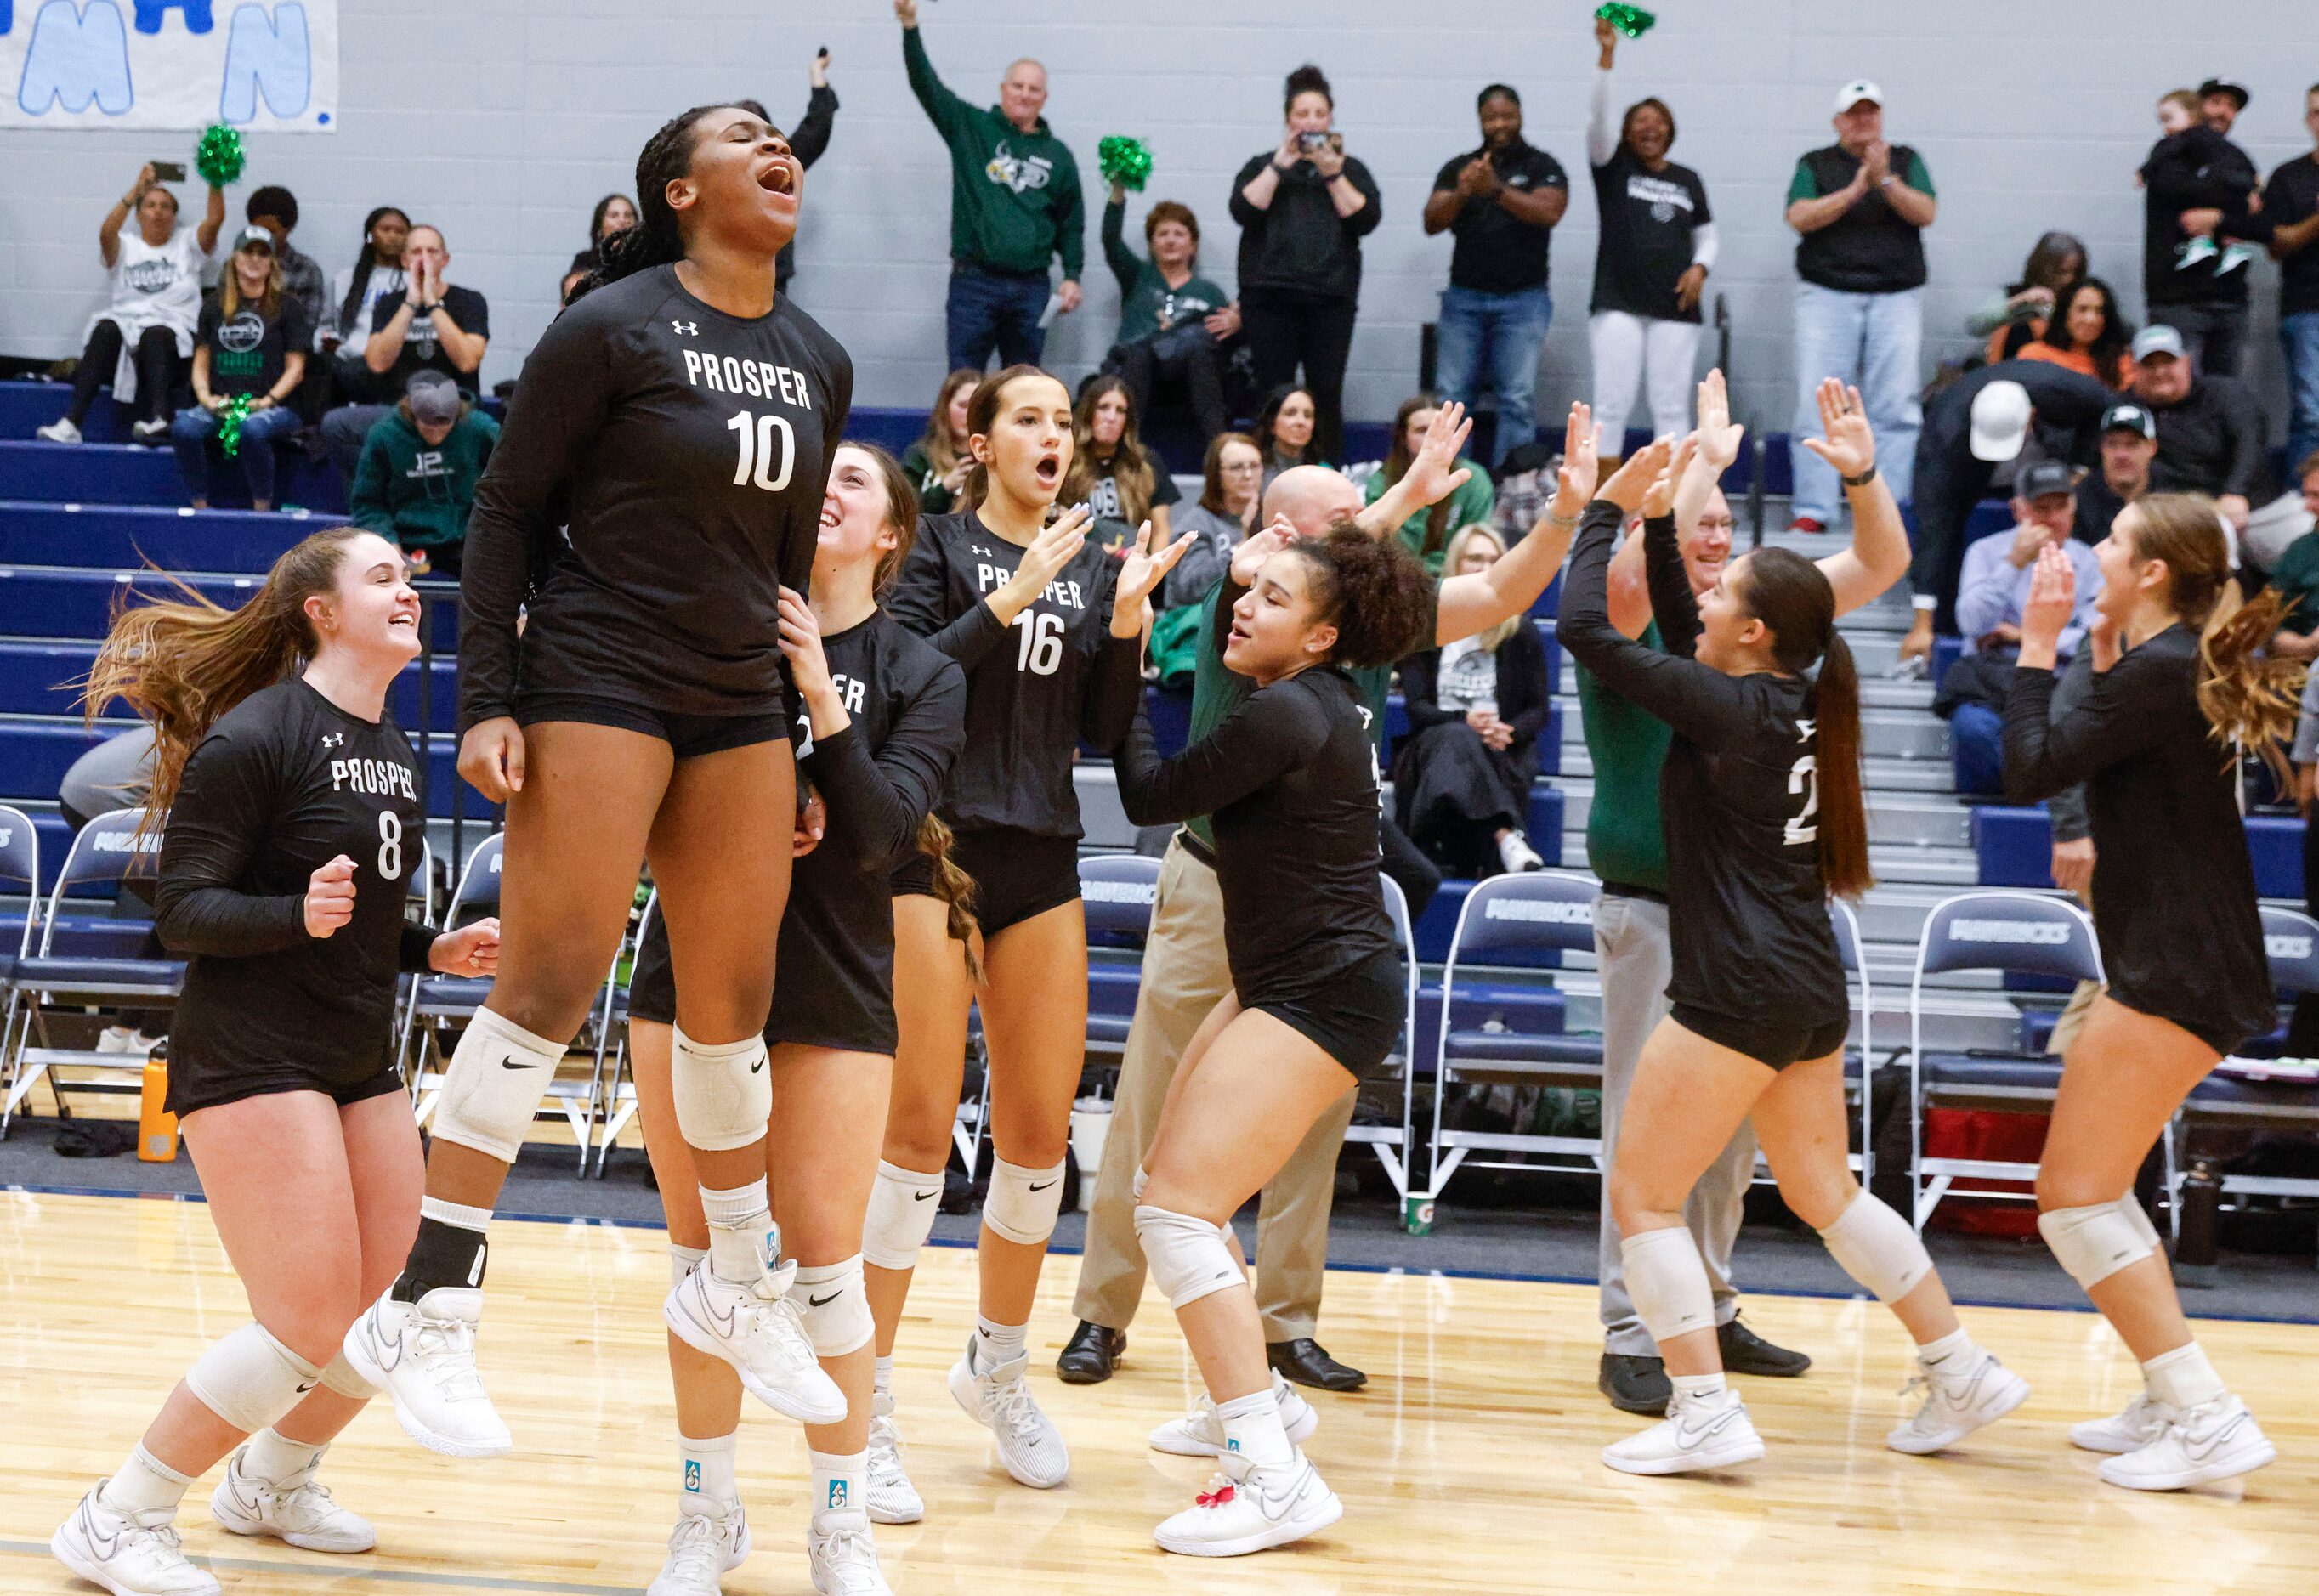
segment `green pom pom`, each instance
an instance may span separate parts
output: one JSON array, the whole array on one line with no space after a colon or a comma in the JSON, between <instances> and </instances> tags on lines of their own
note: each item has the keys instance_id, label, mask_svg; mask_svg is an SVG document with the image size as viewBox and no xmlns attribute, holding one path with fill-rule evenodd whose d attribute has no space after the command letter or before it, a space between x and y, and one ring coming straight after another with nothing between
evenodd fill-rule
<instances>
[{"instance_id":1,"label":"green pom pom","mask_svg":"<svg viewBox=\"0 0 2319 1596\"><path fill-rule=\"evenodd\" d=\"M1654 14L1632 5L1613 3L1601 5L1594 14L1599 18L1608 22L1624 36L1630 39L1638 38L1655 25L1656 19Z\"/></svg>"},{"instance_id":2,"label":"green pom pom","mask_svg":"<svg viewBox=\"0 0 2319 1596\"><path fill-rule=\"evenodd\" d=\"M222 188L235 182L245 169L247 156L239 131L221 123L211 126L202 133L194 157L195 168L203 179L212 185Z\"/></svg>"},{"instance_id":3,"label":"green pom pom","mask_svg":"<svg viewBox=\"0 0 2319 1596\"><path fill-rule=\"evenodd\" d=\"M1099 172L1105 184L1119 183L1128 189L1140 192L1145 188L1152 168L1152 158L1149 148L1142 140L1126 136L1114 135L1103 138L1098 146Z\"/></svg>"},{"instance_id":4,"label":"green pom pom","mask_svg":"<svg viewBox=\"0 0 2319 1596\"><path fill-rule=\"evenodd\" d=\"M221 452L228 459L237 455L241 441L242 425L253 409L253 398L248 394L236 394L227 398L217 413L219 420L218 434Z\"/></svg>"}]
</instances>

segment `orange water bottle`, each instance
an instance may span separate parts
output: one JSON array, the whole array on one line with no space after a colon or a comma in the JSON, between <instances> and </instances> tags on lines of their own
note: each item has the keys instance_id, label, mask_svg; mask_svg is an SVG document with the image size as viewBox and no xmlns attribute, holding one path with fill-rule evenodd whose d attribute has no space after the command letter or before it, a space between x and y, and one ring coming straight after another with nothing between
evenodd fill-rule
<instances>
[{"instance_id":1,"label":"orange water bottle","mask_svg":"<svg viewBox=\"0 0 2319 1596\"><path fill-rule=\"evenodd\" d=\"M176 1161L178 1145L177 1116L165 1109L167 1083L167 1059L165 1042L149 1052L142 1075L138 1153L140 1161L160 1162Z\"/></svg>"}]
</instances>

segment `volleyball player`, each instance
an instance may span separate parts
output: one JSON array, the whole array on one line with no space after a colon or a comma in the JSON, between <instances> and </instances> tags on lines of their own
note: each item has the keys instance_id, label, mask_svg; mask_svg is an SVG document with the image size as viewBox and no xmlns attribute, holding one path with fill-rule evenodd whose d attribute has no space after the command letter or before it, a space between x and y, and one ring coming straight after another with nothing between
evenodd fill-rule
<instances>
[{"instance_id":1,"label":"volleyball player","mask_svg":"<svg viewBox=\"0 0 2319 1596\"><path fill-rule=\"evenodd\" d=\"M1660 780L1669 862L1672 1008L1645 1045L1620 1132L1611 1191L1630 1295L1665 1361L1673 1389L1664 1420L1602 1453L1611 1468L1651 1475L1715 1469L1761 1457L1764 1447L1722 1368L1710 1278L1683 1213L1693 1184L1750 1116L1784 1201L1819 1234L1845 1270L1893 1310L1915 1339L1926 1401L1886 1442L1904 1453L1936 1452L2019 1405L2029 1389L1962 1330L1933 1263L1909 1223L1862 1189L1848 1169L1842 1063L1850 1008L1827 897L1860 894L1871 883L1859 773L1857 682L1827 574L1791 550L1761 548L1728 564L1710 591L1694 597L1677 548L1670 504L1682 465L1664 438L1629 459L1583 517L1557 634L1607 689L1667 723L1674 733ZM1663 649L1626 638L1608 615L1608 573L1618 528L1638 506L1645 509L1646 571ZM1563 468L1584 478L1594 472L1591 440Z\"/></svg>"},{"instance_id":2,"label":"volleyball player","mask_svg":"<svg viewBox=\"0 0 2319 1596\"><path fill-rule=\"evenodd\" d=\"M2035 1185L2041 1235L2139 1360L2147 1385L2119 1415L2075 1426L2072 1443L2105 1454L2100 1478L2132 1490L2177 1490L2244 1474L2273 1461L2275 1450L2242 1402L2225 1386L2183 1317L2161 1239L2132 1192L2151 1148L2193 1087L2243 1040L2276 1024L2274 997L2236 787L2236 748L2275 752L2293 726L2303 667L2260 652L2277 631L2283 606L2275 590L2242 606L2218 510L2205 496L2158 493L2126 507L2096 552L2104 585L2090 637L2094 683L2082 703L2060 717L2052 711L2057 639L2074 602L2074 576L2060 549L2041 555L2021 623L2022 644L2006 704L2004 774L2009 801L2031 802L2086 781L2095 847L2092 903L2108 982L2068 1050Z\"/></svg>"},{"instance_id":3,"label":"volleyball player","mask_svg":"<svg viewBox=\"0 0 2319 1596\"><path fill-rule=\"evenodd\" d=\"M1254 690L1212 733L1174 758L1161 761L1141 718L1114 761L1125 811L1140 825L1212 816L1232 989L1202 1025L1175 1076L1137 1191L1134 1227L1155 1280L1175 1308L1221 1429L1220 1481L1154 1531L1163 1549L1205 1557L1245 1555L1296 1540L1336 1521L1343 1509L1287 1430L1243 1259L1227 1228L1238 1208L1272 1178L1322 1114L1385 1060L1403 1024L1404 977L1380 888L1376 764L1362 690L1345 672L1389 664L1422 644L1436 618L1431 582L1399 543L1347 526L1313 540L1258 535L1269 552L1250 589L1219 585L1215 626L1230 628L1223 662ZM1297 1400L1299 1438L1312 1431L1311 1408Z\"/></svg>"},{"instance_id":4,"label":"volleyball player","mask_svg":"<svg viewBox=\"0 0 2319 1596\"><path fill-rule=\"evenodd\" d=\"M769 1213L763 1144L771 1095L764 1041L798 799L777 625L780 589L808 586L829 460L851 404L852 363L834 339L774 288L775 258L795 232L803 169L760 105L737 101L689 110L655 131L636 161L640 224L607 239L604 264L533 350L476 500L463 574L459 769L489 799L508 803L501 899L508 940L498 982L459 1041L437 1110L420 1228L403 1274L348 1335L348 1359L388 1388L405 1431L452 1456L492 1456L512 1444L474 1367L489 1213L539 1103L620 946L641 864L650 859L682 988L672 1075L675 1114L699 1176L711 1256L671 1293L665 1315L687 1339L733 1363L751 1393L790 1417L823 1424L844 1417L844 1396L817 1365Z\"/></svg>"},{"instance_id":5,"label":"volleyball player","mask_svg":"<svg viewBox=\"0 0 2319 1596\"><path fill-rule=\"evenodd\" d=\"M1145 601L1192 539L1157 548L1147 526L1118 558L1086 540L1090 512L1080 505L1049 521L1074 449L1070 396L1059 379L1021 365L986 378L969 404L969 510L925 518L887 604L891 615L965 667L967 743L938 811L956 834L956 861L977 883L982 981L975 984L946 909L908 870L896 884L897 978L904 1041L862 1246L878 1330L879 1414L872 1513L883 1522L915 1521L924 1508L900 1468L890 1404L891 1348L916 1256L933 1224L961 1084L969 1006L979 1001L988 1050L994 1165L979 1237L979 1323L948 1382L960 1406L992 1431L1006 1470L1022 1484L1051 1489L1068 1476L1069 1449L1026 1386L1028 1323L1046 1247L1059 1213L1071 1105L1084 1062L1087 952L1076 858L1081 825L1070 766L1079 741L1108 750L1123 739L1139 705Z\"/></svg>"},{"instance_id":6,"label":"volleyball player","mask_svg":"<svg viewBox=\"0 0 2319 1596\"><path fill-rule=\"evenodd\" d=\"M368 1551L375 1533L316 1480L322 1452L374 1392L338 1351L347 1327L399 1267L417 1219L421 1150L395 1063L393 1014L399 970L489 975L497 962L498 926L488 919L441 936L403 917L424 835L411 749L385 706L389 686L420 651L419 603L400 550L376 535L344 527L309 535L277 561L256 596L230 614L196 596L125 609L116 619L85 687L90 713L121 699L156 728L149 815L167 814L155 901L159 938L188 960L174 1025L167 1105L180 1119L221 1240L248 1294L254 1319L215 1342L189 1368L126 1461L88 1492L50 1542L59 1562L119 1596L205 1596L219 1582L184 1557L174 1518L190 1483L231 1452L211 1512L226 1530L329 1553Z\"/></svg>"}]
</instances>

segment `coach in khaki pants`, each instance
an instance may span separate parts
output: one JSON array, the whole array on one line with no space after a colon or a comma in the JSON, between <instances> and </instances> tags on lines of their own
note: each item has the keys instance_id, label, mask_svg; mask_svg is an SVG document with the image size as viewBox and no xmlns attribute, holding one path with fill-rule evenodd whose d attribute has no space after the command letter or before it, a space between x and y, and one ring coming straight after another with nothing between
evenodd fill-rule
<instances>
[{"instance_id":1,"label":"coach in khaki pants","mask_svg":"<svg viewBox=\"0 0 2319 1596\"><path fill-rule=\"evenodd\" d=\"M1147 1268L1133 1227L1133 1177L1153 1140L1173 1076L1200 1024L1232 987L1223 937L1223 910L1216 871L1196 837L1179 830L1163 857L1133 1015L1088 1223L1074 1310L1082 1321L1059 1361L1060 1376L1071 1384L1108 1379L1141 1299ZM1358 1389L1366 1375L1328 1357L1313 1340L1322 1286L1336 1166L1358 1094L1352 1088L1321 1119L1261 1195L1256 1254L1256 1294L1270 1362L1290 1379L1337 1390Z\"/></svg>"}]
</instances>

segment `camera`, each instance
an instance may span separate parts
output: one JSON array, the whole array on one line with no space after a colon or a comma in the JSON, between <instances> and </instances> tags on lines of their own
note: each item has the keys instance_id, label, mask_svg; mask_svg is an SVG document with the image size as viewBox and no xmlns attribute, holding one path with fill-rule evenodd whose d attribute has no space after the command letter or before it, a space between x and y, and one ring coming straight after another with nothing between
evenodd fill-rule
<instances>
[{"instance_id":1,"label":"camera","mask_svg":"<svg viewBox=\"0 0 2319 1596\"><path fill-rule=\"evenodd\" d=\"M1307 131L1299 134L1297 140L1299 151L1306 155L1313 154L1324 149L1341 152L1342 145L1341 136L1334 131Z\"/></svg>"}]
</instances>

